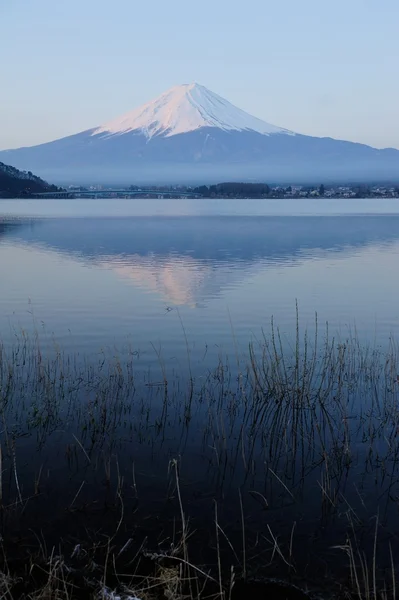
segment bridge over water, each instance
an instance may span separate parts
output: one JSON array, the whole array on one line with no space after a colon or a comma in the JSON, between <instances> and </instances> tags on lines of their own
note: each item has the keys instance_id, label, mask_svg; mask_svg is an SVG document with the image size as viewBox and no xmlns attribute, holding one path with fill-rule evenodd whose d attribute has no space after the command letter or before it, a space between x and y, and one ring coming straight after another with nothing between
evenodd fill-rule
<instances>
[{"instance_id":1,"label":"bridge over water","mask_svg":"<svg viewBox=\"0 0 399 600\"><path fill-rule=\"evenodd\" d=\"M196 198L200 196L192 192L149 190L121 190L96 190L80 191L66 190L58 192L51 192L35 193L31 195L36 198L51 198L55 199L66 198L122 198L145 197L151 196L158 197Z\"/></svg>"}]
</instances>

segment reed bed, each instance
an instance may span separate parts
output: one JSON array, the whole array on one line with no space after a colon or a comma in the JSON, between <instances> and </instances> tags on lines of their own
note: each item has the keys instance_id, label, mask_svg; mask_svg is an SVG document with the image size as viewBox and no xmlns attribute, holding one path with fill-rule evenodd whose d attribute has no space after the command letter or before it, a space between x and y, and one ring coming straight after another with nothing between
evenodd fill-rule
<instances>
[{"instance_id":1,"label":"reed bed","mask_svg":"<svg viewBox=\"0 0 399 600\"><path fill-rule=\"evenodd\" d=\"M131 350L119 357L100 353L96 360L65 354L57 345L42 353L39 336L17 335L14 345L0 345L0 522L3 551L0 593L3 598L137 598L141 600L197 598L235 599L245 582L257 581L260 587L275 578L285 580L292 598L308 585L325 598L396 598L395 556L399 548L395 532L399 494L399 353L392 338L383 349L363 345L355 333L340 339L315 322L312 335L300 330L298 317L295 337L287 341L272 321L269 333L204 372L191 363L184 374L169 370L159 353L159 375L138 368L139 352ZM325 561L323 580L309 573L309 561L315 559L315 566ZM193 480L198 473L198 479L193 502Z\"/></svg>"}]
</instances>

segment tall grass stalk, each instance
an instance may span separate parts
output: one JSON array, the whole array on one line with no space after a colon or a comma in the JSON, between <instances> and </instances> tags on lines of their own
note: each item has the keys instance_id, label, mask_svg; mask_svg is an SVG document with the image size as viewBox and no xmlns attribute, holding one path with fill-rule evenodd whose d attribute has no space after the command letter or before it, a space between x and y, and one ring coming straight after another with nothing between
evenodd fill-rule
<instances>
[{"instance_id":1,"label":"tall grass stalk","mask_svg":"<svg viewBox=\"0 0 399 600\"><path fill-rule=\"evenodd\" d=\"M35 497L35 503L50 480L53 447L58 444L70 472L82 474L82 478L66 492L65 506L75 514L101 503L90 490L105 496L104 504L117 514L106 551L106 572L111 568L128 509L147 499L139 490L143 473L149 479L161 459L167 457L177 500L180 529L179 541L167 555L173 566L162 566L165 580L176 595L184 590L195 598L204 580L218 585L217 594L229 596L238 571L244 579L249 577L254 546L247 518L256 500L259 509L273 516L273 511L290 509L285 532L279 532L270 520L258 537L269 545L266 551L274 558L279 557L292 575L300 568L294 558L294 533L298 533L299 514L310 497L324 525L349 513L354 527L360 528L366 519L358 514L379 513L373 540L373 563L370 569L363 550L354 545L354 534L344 546L349 558L352 584L359 598L376 599L382 595L378 571L378 527L393 515L399 494L397 473L399 466L399 353L393 338L384 350L362 345L355 331L344 338L332 335L328 325L321 331L316 315L313 334L301 330L297 307L295 336L291 344L272 320L269 333L250 343L242 355L235 341L236 361L221 357L214 368L204 373L193 362L187 335L184 329L188 357L187 370L172 373L160 350L156 351L162 375L161 385L149 372L136 372L137 353L99 355L97 363L84 357L65 354L57 346L45 355L37 338L29 339L24 331L12 346L0 345L0 505L3 522L26 510L27 499ZM186 483L198 476L207 484L215 501L213 531L215 538L217 571L208 577L208 569L190 557L190 541L195 532L184 508ZM237 544L222 521L223 498L232 499L231 488L234 492L237 519L241 528ZM47 554L49 579L63 581L58 569L66 569L57 553ZM225 547L233 558L235 569L226 576ZM391 598L395 598L396 586L392 568ZM376 489L371 501L364 490ZM392 565L397 548L390 548ZM197 462L191 467L193 448ZM103 587L111 585L104 574Z\"/></svg>"}]
</instances>

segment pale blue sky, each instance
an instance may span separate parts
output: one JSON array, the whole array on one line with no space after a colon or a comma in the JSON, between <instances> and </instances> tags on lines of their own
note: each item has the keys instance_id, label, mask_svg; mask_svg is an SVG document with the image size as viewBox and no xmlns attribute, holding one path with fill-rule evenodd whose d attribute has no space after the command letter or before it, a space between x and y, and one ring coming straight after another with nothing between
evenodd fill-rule
<instances>
[{"instance_id":1,"label":"pale blue sky","mask_svg":"<svg viewBox=\"0 0 399 600\"><path fill-rule=\"evenodd\" d=\"M166 0L0 0L0 149L43 142L96 126L149 100L173 85L197 81L249 112L272 123L306 134L324 135L382 146L399 147L399 85L398 70L399 48L399 0L383 0Z\"/></svg>"}]
</instances>

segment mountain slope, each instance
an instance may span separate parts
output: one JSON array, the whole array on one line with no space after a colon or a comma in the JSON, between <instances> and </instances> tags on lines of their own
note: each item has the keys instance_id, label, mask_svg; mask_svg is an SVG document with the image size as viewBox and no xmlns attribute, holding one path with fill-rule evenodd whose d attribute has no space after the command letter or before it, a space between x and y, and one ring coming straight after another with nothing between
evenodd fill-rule
<instances>
[{"instance_id":1,"label":"mountain slope","mask_svg":"<svg viewBox=\"0 0 399 600\"><path fill-rule=\"evenodd\" d=\"M0 197L16 197L22 195L28 195L32 193L39 193L49 191L57 191L58 188L49 184L30 172L23 172L13 167L0 162Z\"/></svg>"},{"instance_id":2,"label":"mountain slope","mask_svg":"<svg viewBox=\"0 0 399 600\"><path fill-rule=\"evenodd\" d=\"M399 151L392 149L378 150L365 145L326 138L318 138L297 134L262 121L235 107L226 100L197 84L174 87L156 99L121 117L98 127L62 139L32 147L0 152L0 158L20 168L34 170L46 177L61 182L76 180L83 182L129 183L138 182L186 182L199 183L225 179L291 180L368 179L393 179L399 177Z\"/></svg>"},{"instance_id":3,"label":"mountain slope","mask_svg":"<svg viewBox=\"0 0 399 600\"><path fill-rule=\"evenodd\" d=\"M99 134L112 135L119 135L134 131L143 133L148 139L158 135L168 137L197 130L206 127L216 128L225 131L251 131L266 135L277 133L295 134L265 122L250 115L201 85L195 84L185 84L171 89L154 100L123 116L95 129L90 135L94 136Z\"/></svg>"}]
</instances>

